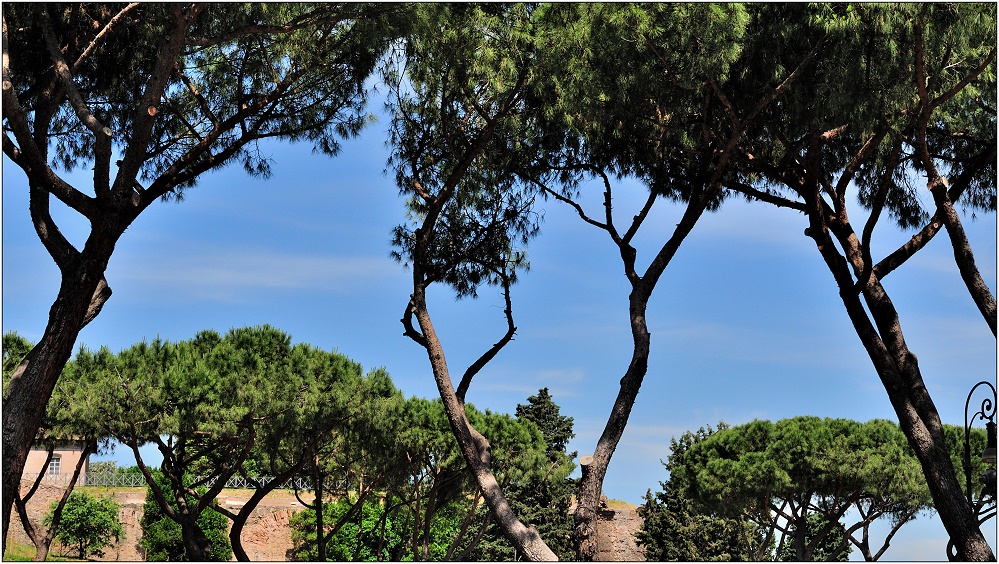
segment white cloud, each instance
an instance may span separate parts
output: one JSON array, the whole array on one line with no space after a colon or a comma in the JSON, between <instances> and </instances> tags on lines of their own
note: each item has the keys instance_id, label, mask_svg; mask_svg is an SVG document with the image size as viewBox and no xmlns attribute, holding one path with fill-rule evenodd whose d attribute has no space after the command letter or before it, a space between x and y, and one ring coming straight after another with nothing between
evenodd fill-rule
<instances>
[{"instance_id":1,"label":"white cloud","mask_svg":"<svg viewBox=\"0 0 999 564\"><path fill-rule=\"evenodd\" d=\"M141 262L152 267L139 268L139 260L132 260L127 256L118 257L117 263L122 268L117 272L110 272L108 278L140 283L149 291L158 291L169 288L172 293L181 290L186 294L204 298L222 299L254 290L287 290L340 291L351 290L398 273L398 268L389 258L312 255L299 255L241 250L212 249L202 252L174 253L153 261L146 257Z\"/></svg>"}]
</instances>

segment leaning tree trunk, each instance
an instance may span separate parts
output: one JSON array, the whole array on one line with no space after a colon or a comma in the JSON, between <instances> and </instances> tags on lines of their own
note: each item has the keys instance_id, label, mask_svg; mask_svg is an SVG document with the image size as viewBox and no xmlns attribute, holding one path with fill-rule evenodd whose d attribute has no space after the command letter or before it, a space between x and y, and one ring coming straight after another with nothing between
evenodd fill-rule
<instances>
[{"instance_id":1,"label":"leaning tree trunk","mask_svg":"<svg viewBox=\"0 0 999 564\"><path fill-rule=\"evenodd\" d=\"M36 550L34 558L36 562L46 562L52 541L57 533L63 510L70 496L73 491L88 457L97 450L97 440L88 440L75 467L69 483L52 512L52 523L41 537L31 537ZM27 512L22 510L22 506L19 502L18 507L19 516L24 520ZM51 457L51 450L48 455ZM47 467L47 463L42 467ZM81 553L81 558L85 557ZM41 480L41 474L38 479Z\"/></svg>"},{"instance_id":2,"label":"leaning tree trunk","mask_svg":"<svg viewBox=\"0 0 999 564\"><path fill-rule=\"evenodd\" d=\"M491 469L488 441L470 425L464 410L464 403L458 400L450 377L443 349L432 324L425 300L425 286L419 281L421 276L420 269L414 264L415 291L411 300L412 311L418 322L424 339L423 344L426 349L446 414L463 456L470 468L487 504L501 529L514 548L531 561L557 561L557 556L541 538L536 528L527 526L520 521L505 496Z\"/></svg>"},{"instance_id":3,"label":"leaning tree trunk","mask_svg":"<svg viewBox=\"0 0 999 564\"><path fill-rule=\"evenodd\" d=\"M882 335L882 342L874 338L872 332L867 332L865 348L880 359L875 363L881 365L878 370L900 423L917 455L934 501L934 505L957 550L957 556L963 561L984 561L995 560L995 556L985 540L958 481L954 470L939 414L923 382L916 358L905 344L894 308L880 284L871 284L864 291L864 296Z\"/></svg>"},{"instance_id":4,"label":"leaning tree trunk","mask_svg":"<svg viewBox=\"0 0 999 564\"><path fill-rule=\"evenodd\" d=\"M234 556L237 561L251 561L241 544L241 534L250 515L259 504L267 495L292 478L302 469L307 461L307 458L303 456L297 464L284 472L276 474L272 480L265 485L256 489L248 501L235 514L219 506L216 510L228 516L232 522L229 533L229 537Z\"/></svg>"},{"instance_id":5,"label":"leaning tree trunk","mask_svg":"<svg viewBox=\"0 0 999 564\"><path fill-rule=\"evenodd\" d=\"M656 285L685 239L690 233L720 187L713 179L709 186L691 197L681 219L670 238L661 247L643 275L639 276L636 269L637 252L630 242L647 216L656 196L652 193L644 209L635 217L628 233L622 239L613 225L612 210L612 197L609 180L605 178L605 206L607 221L601 227L609 233L619 249L625 272L632 288L629 298L629 314L633 343L633 354L625 375L621 378L619 392L593 454L584 465L581 460L582 475L577 492L577 508L574 516L577 558L582 561L591 561L597 556L597 510L608 465L625 429L648 368L651 337L646 320L647 306ZM582 216L581 209L574 205Z\"/></svg>"},{"instance_id":6,"label":"leaning tree trunk","mask_svg":"<svg viewBox=\"0 0 999 564\"><path fill-rule=\"evenodd\" d=\"M37 475L33 483L25 494L21 495L19 490L17 495L14 500L14 505L20 520L23 530L36 549L36 558L39 553L43 554L42 562L48 553L50 541L47 543L37 534L27 512L26 506L28 502L34 495L45 476L44 472ZM53 457L53 452L54 446L51 444L47 450L46 458L42 464L41 468L47 468Z\"/></svg>"},{"instance_id":7,"label":"leaning tree trunk","mask_svg":"<svg viewBox=\"0 0 999 564\"><path fill-rule=\"evenodd\" d=\"M840 288L840 296L855 329L869 355L884 386L904 432L920 463L937 511L957 552L956 557L966 561L995 561L995 556L984 538L958 481L950 457L939 414L922 379L916 357L908 348L904 340L897 312L884 288L874 276L869 276L861 291L864 299L862 303L850 272L849 258L856 273L864 272L863 254L856 236L846 221L837 217L830 226L847 255L840 255L821 217L823 210L815 205L809 214L811 224L807 233L815 240L819 251ZM865 303L870 312L870 318L864 307Z\"/></svg>"},{"instance_id":8,"label":"leaning tree trunk","mask_svg":"<svg viewBox=\"0 0 999 564\"><path fill-rule=\"evenodd\" d=\"M939 218L943 221L952 244L956 264L972 298L995 337L997 332L997 308L995 298L982 278L974 260L974 255L961 222L949 194L948 180L940 174L928 142L928 130L937 110L956 95L963 87L982 75L989 67L994 66L996 55L995 46L954 88L934 97L929 86L929 71L925 57L925 39L926 23L920 15L913 28L913 69L919 103L914 130L909 141L914 148L914 152L927 176L929 190L933 196ZM970 177L986 169L990 164L994 165L996 157L996 147L994 137L990 147L972 159L968 168L960 174L970 176L966 179L958 177L958 181L970 182Z\"/></svg>"},{"instance_id":9,"label":"leaning tree trunk","mask_svg":"<svg viewBox=\"0 0 999 564\"><path fill-rule=\"evenodd\" d=\"M937 207L937 216L941 218L951 241L956 264L962 278L972 298L995 337L997 333L997 304L994 296L983 279L975 262L974 254L959 216L948 194L947 184L943 177L939 177L930 183L930 189Z\"/></svg>"},{"instance_id":10,"label":"leaning tree trunk","mask_svg":"<svg viewBox=\"0 0 999 564\"><path fill-rule=\"evenodd\" d=\"M9 383L9 395L3 400L3 477L2 481L3 523L3 544L5 548L14 498L19 489L20 480L28 453L40 426L48 400L66 363L71 356L78 334L97 314L112 292L103 279L109 254L85 252L76 259L72 267L63 269L62 280L57 297L50 310L48 323L40 340L15 370Z\"/></svg>"}]
</instances>

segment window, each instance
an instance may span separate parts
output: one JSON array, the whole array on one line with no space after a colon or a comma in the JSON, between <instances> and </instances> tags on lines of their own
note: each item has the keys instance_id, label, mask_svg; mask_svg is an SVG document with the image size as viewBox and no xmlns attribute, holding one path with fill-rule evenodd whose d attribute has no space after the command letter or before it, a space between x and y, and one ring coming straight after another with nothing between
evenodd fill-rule
<instances>
[{"instance_id":1,"label":"window","mask_svg":"<svg viewBox=\"0 0 999 564\"><path fill-rule=\"evenodd\" d=\"M60 475L61 455L54 455L50 461L48 466L47 473L51 475Z\"/></svg>"}]
</instances>

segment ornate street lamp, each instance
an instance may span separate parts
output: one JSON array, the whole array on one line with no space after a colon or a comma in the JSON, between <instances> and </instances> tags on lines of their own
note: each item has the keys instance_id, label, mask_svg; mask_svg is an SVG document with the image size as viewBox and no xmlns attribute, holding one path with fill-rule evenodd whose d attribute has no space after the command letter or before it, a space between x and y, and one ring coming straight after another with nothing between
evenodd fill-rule
<instances>
[{"instance_id":1,"label":"ornate street lamp","mask_svg":"<svg viewBox=\"0 0 999 564\"><path fill-rule=\"evenodd\" d=\"M996 388L991 382L983 381L976 384L971 390L966 401L965 410L963 465L966 481L966 496L973 516L977 519L980 526L996 515L997 478L996 467L996 424L995 420L997 395ZM976 501L973 496L972 481L972 465L970 447L971 425L977 419L986 421L987 441L986 447L981 455L983 461L991 465L979 480L982 485L981 493ZM980 409L969 417L969 411L972 397L977 389L985 384L991 391L991 396L983 399ZM958 558L952 541L948 541L947 550L949 560L953 561ZM988 510L982 517L983 509Z\"/></svg>"},{"instance_id":2,"label":"ornate street lamp","mask_svg":"<svg viewBox=\"0 0 999 564\"><path fill-rule=\"evenodd\" d=\"M968 501L977 516L981 509L984 498L991 498L994 502L996 495L996 473L994 468L989 469L980 479L984 487L977 506L973 501L972 478L972 468L970 448L970 437L971 425L975 419L986 420L987 440L987 445L981 456L982 460L991 465L996 466L996 425L995 420L997 395L995 386L991 382L983 381L976 384L971 390L966 401L965 412L963 467L966 479L966 493ZM981 408L969 418L969 410L972 397L977 389L984 384L992 391L991 397L987 397L982 401ZM983 519L981 523L995 515L994 511Z\"/></svg>"}]
</instances>

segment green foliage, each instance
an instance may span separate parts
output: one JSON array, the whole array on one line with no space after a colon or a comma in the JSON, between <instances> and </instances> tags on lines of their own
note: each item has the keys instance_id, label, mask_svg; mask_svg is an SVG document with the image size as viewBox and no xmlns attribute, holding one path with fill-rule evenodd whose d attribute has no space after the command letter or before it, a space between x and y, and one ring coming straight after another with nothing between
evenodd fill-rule
<instances>
[{"instance_id":1,"label":"green foliage","mask_svg":"<svg viewBox=\"0 0 999 564\"><path fill-rule=\"evenodd\" d=\"M288 396L282 395L280 374L285 367L273 361L288 348L288 337L267 327L232 331L223 337L212 331L201 332L189 341L174 344L157 339L150 344L141 343L114 355L104 349L95 354L82 350L75 361L91 385L82 390L87 407L102 415L101 423L121 441L133 447L150 441L160 446L169 479L161 478L149 486L163 490L163 498L174 505L174 492L184 489L187 502L174 519L166 518L166 508L160 507L163 519L149 519L148 551L161 557L175 559L179 550L189 558L209 558L185 553L184 547L211 545L210 557L227 559L231 552L226 532L227 519L207 507L229 477L235 473L248 455L247 449L257 426L271 413L283 409ZM215 479L211 491L193 479L195 475ZM177 534L186 533L195 536L177 544ZM180 521L191 521L189 526L181 526ZM155 495L148 499L156 505Z\"/></svg>"},{"instance_id":2,"label":"green foliage","mask_svg":"<svg viewBox=\"0 0 999 564\"><path fill-rule=\"evenodd\" d=\"M804 541L807 545L821 535L821 539L812 550L811 561L848 561L852 548L845 537L845 532L842 525L838 523L833 523L830 533L822 534L822 530L826 527L828 523L824 516L816 513L810 513L806 519L806 532L804 536ZM797 536L797 523L790 526L789 536L784 545L778 548L778 560L787 562L792 561L799 561L793 543L789 541Z\"/></svg>"},{"instance_id":3,"label":"green foliage","mask_svg":"<svg viewBox=\"0 0 999 564\"><path fill-rule=\"evenodd\" d=\"M849 539L868 556L872 556L868 542L869 526L875 519L886 518L895 530L931 506L931 498L919 463L898 426L888 421L874 420L864 423L840 419L822 419L815 417L797 417L776 422L758 421L722 430L689 444L684 456L681 469L687 482L683 492L709 512L731 518L752 521L764 530L767 539L807 535L808 528L791 530L790 525L813 514L822 515L825 523L838 523L852 507L862 508L857 523L845 525L862 533ZM806 543L798 541L796 559L810 559L824 542L826 534L818 534Z\"/></svg>"},{"instance_id":4,"label":"green foliage","mask_svg":"<svg viewBox=\"0 0 999 564\"><path fill-rule=\"evenodd\" d=\"M145 551L146 561L178 561L187 560L181 525L166 515L152 493L151 489L147 487L146 500L143 507L143 515L140 523L143 533L139 543ZM228 519L223 515L209 508L202 512L197 519L197 525L211 544L211 561L227 561L233 556L228 537ZM155 472L154 477L158 486L171 501L171 506L176 510L178 505L174 498L173 490L169 481L164 478L160 472ZM194 501L189 498L188 503Z\"/></svg>"},{"instance_id":5,"label":"green foliage","mask_svg":"<svg viewBox=\"0 0 999 564\"><path fill-rule=\"evenodd\" d=\"M969 460L971 464L971 480L973 499L980 499L982 479L991 466L980 458L987 444L987 431L980 427L971 427L969 435ZM957 477L963 489L967 490L966 472L964 466L964 458L965 438L963 426L945 424L943 428L951 458ZM995 506L994 498L991 505Z\"/></svg>"},{"instance_id":6,"label":"green foliage","mask_svg":"<svg viewBox=\"0 0 999 564\"><path fill-rule=\"evenodd\" d=\"M124 531L118 517L119 505L112 497L96 498L82 492L72 492L67 500L62 512L55 538L65 546L71 546L76 549L79 558L86 558L90 556L103 557L103 549L119 540ZM51 527L53 517L58 501L54 501L44 520L45 526Z\"/></svg>"},{"instance_id":7,"label":"green foliage","mask_svg":"<svg viewBox=\"0 0 999 564\"><path fill-rule=\"evenodd\" d=\"M308 390L294 411L298 414L288 431L273 436L281 440L276 450L268 442L260 444L259 456L264 456L265 467L274 468L300 461L305 463L298 475L310 477L315 496L314 502L305 505L310 518L302 525L311 528L300 532L299 550L309 552L317 559L322 545L328 555L332 549L330 543L344 543L342 530L334 534L331 530L346 511L330 514L334 510L328 498L339 500L374 497L377 493L399 487L406 480L406 469L400 462L396 440L401 424L402 396L384 370L375 370L362 377L360 366L337 354L311 350L308 354L309 361L305 385ZM375 534L369 530L356 547L358 551L373 550L377 555L378 547L362 549L363 539ZM369 518L371 509L365 504L360 511ZM321 524L314 515L321 509L324 515ZM271 441L272 432L268 431L266 440ZM393 535L390 528L383 533ZM321 543L318 534L324 535Z\"/></svg>"},{"instance_id":8,"label":"green foliage","mask_svg":"<svg viewBox=\"0 0 999 564\"><path fill-rule=\"evenodd\" d=\"M879 4L832 5L824 4L748 4L753 33L747 35L743 52L750 54L733 65L729 80L720 87L738 115L746 115L758 101L759 93L775 86L801 65L798 78L781 93L780 103L768 105L748 132L741 150L754 156L754 162L741 161L747 172L741 178L757 186L779 191L784 161L802 155L810 132L837 132L821 140L820 177L835 181L870 138L878 144L871 159L863 159L855 181L860 202L875 210L880 200L896 223L905 229L923 224L935 210L925 205L932 200L919 195L925 167L916 153L919 113L928 116L927 139L936 166L953 180L965 175L962 202L973 209L995 209L995 158L982 159L995 145L996 118L994 49L996 44L995 5L969 4ZM920 99L919 88L912 76L921 63L929 105ZM975 68L987 61L991 50L993 59L979 75ZM725 119L720 113L717 122L721 130ZM962 88L957 88L967 76L969 82Z\"/></svg>"},{"instance_id":9,"label":"green foliage","mask_svg":"<svg viewBox=\"0 0 999 564\"><path fill-rule=\"evenodd\" d=\"M675 3L645 4L552 4L544 6L540 19L545 30L544 45L538 50L550 84L539 96L549 119L547 127L567 128L568 165L581 173L594 167L613 176L634 175L656 193L674 200L689 200L706 180L704 171L714 158L712 152L720 140L706 140L701 129L705 109L704 92L709 81L726 80L731 65L741 56L749 18L743 4ZM562 176L567 192L581 179L575 175Z\"/></svg>"},{"instance_id":10,"label":"green foliage","mask_svg":"<svg viewBox=\"0 0 999 564\"><path fill-rule=\"evenodd\" d=\"M562 560L571 560L576 556L573 541L573 519L569 510L576 484L569 476L576 467L571 460L576 454L569 455L565 452L566 444L573 436L573 418L560 415L560 407L555 404L547 388L542 388L537 395L528 397L528 404L518 404L516 408L517 424L529 438L533 433L531 427L536 427L544 442L543 458L537 459L542 447L534 445L533 450L522 448L530 443L526 439L514 439L513 444L521 445L520 459L522 470L519 475L503 473L503 465L499 466L498 478L502 479L505 494L515 512L522 521L536 527L542 539ZM473 560L504 561L520 559L497 525L490 524L478 545L472 549L467 557ZM504 436L494 431L487 436L498 437ZM495 454L498 441L493 441Z\"/></svg>"},{"instance_id":11,"label":"green foliage","mask_svg":"<svg viewBox=\"0 0 999 564\"><path fill-rule=\"evenodd\" d=\"M343 496L354 486L386 488L406 473L396 462L396 429L401 396L383 369L363 375L361 366L339 353L324 351L305 344L292 345L289 336L269 326L232 329L223 336L211 330L198 333L193 339L176 343L154 340L151 344L141 343L114 355L104 348L96 353L82 349L73 364L74 382L79 381L77 409L101 414L98 423L128 445L157 444L161 452L171 453L163 459L170 486L164 497L169 500L179 487L191 499L178 519L204 520L210 503L230 476L283 476L274 487L298 472L323 485L323 492ZM153 532L167 540L156 545L170 546L179 531L195 531L163 522ZM222 546L206 532L213 546ZM266 484L258 484L258 490L265 492Z\"/></svg>"},{"instance_id":12,"label":"green foliage","mask_svg":"<svg viewBox=\"0 0 999 564\"><path fill-rule=\"evenodd\" d=\"M238 161L251 174L270 174L267 159L248 142L269 137L313 141L317 150L336 155L340 139L353 137L370 118L363 112L367 95L363 84L404 20L398 6L295 4L251 4L208 5L178 31L171 8L165 5L144 5L128 11L73 73L89 110L111 129L123 149L146 112L141 103L171 34L183 33L187 41L163 90L168 102L158 106L143 174L150 181L166 173L168 182L190 187L202 170ZM46 81L51 63L36 9L7 7L4 12L10 28L11 75L16 92L34 95L33 86ZM94 30L81 22L91 22L100 30L120 10L104 4L46 8L60 45L69 44L70 65L92 39ZM94 140L65 102L58 110L53 141L59 163L68 170L94 159ZM132 55L128 65L121 65L117 55L125 49ZM207 143L211 151L198 150L200 143Z\"/></svg>"},{"instance_id":13,"label":"green foliage","mask_svg":"<svg viewBox=\"0 0 999 564\"><path fill-rule=\"evenodd\" d=\"M7 389L7 384L14 370L35 345L14 331L6 331L2 338L2 368L4 388Z\"/></svg>"},{"instance_id":14,"label":"green foliage","mask_svg":"<svg viewBox=\"0 0 999 564\"><path fill-rule=\"evenodd\" d=\"M310 506L291 516L288 524L291 529L291 540L295 544L294 553L297 560L314 562L319 560L319 545L316 539L316 512ZM340 530L326 546L326 556L323 560L340 561L356 560L350 557L358 546L357 526ZM384 543L382 557L378 558L378 542L375 543L373 555L371 546L363 542L363 534L357 560L369 562L373 561L386 560L393 547L399 543L400 539L395 539L395 543ZM324 522L335 523L350 509L350 503L344 500L334 503L328 503L323 506ZM362 522L369 522L372 511L364 508ZM392 531L393 522L386 519L386 531ZM379 530L377 521L372 528L365 527L365 530Z\"/></svg>"},{"instance_id":15,"label":"green foliage","mask_svg":"<svg viewBox=\"0 0 999 564\"><path fill-rule=\"evenodd\" d=\"M643 522L635 539L643 548L647 559L651 561L698 561L753 560L767 551L758 527L747 519L730 518L708 510L699 504L690 495L691 482L685 466L685 456L692 446L703 441L716 432L710 427L700 429L695 433L687 431L678 439L671 439L670 455L664 465L669 473L667 481L659 483L663 490L654 494L647 491L644 504L637 509ZM721 422L717 431L723 431L729 427Z\"/></svg>"},{"instance_id":16,"label":"green foliage","mask_svg":"<svg viewBox=\"0 0 999 564\"><path fill-rule=\"evenodd\" d=\"M382 427L393 430L378 457L356 452L349 465L340 460L351 449L330 450L323 469L339 469L334 476L351 475L366 488L380 483L387 487L366 498L359 512L340 523L362 491L328 490L335 501L323 503L323 531L328 537L325 558L334 560L377 559L436 560L477 557L485 553L499 557L506 552L475 552L475 536L484 525L487 513L453 437L440 401L413 397L401 402L383 403L387 409L372 411L383 419ZM565 480L573 467L564 454L558 465L548 462L544 438L534 422L488 411L482 412L471 405L465 405L470 422L490 440L493 470L505 488L534 492L538 483L569 484L560 491L557 504L541 498L556 497L544 488L533 499L524 494L523 511L538 513L538 526L543 532L558 524L565 525L564 541L568 543L568 509L571 481ZM315 506L308 506L294 518L296 552L299 558L320 559ZM497 529L481 543L488 546L491 537L508 546ZM373 400L375 405L392 398L375 395ZM557 517L547 524L543 516L554 511ZM363 426L374 423L363 417L358 420ZM355 442L367 444L359 435Z\"/></svg>"},{"instance_id":17,"label":"green foliage","mask_svg":"<svg viewBox=\"0 0 999 564\"><path fill-rule=\"evenodd\" d=\"M552 462L558 461L560 455L566 455L565 450L568 443L575 435L573 431L573 418L560 415L560 407L555 404L547 387L540 389L537 395L528 397L528 404L517 404L515 412L516 417L528 420L536 424L543 436L547 445L547 455Z\"/></svg>"},{"instance_id":18,"label":"green foliage","mask_svg":"<svg viewBox=\"0 0 999 564\"><path fill-rule=\"evenodd\" d=\"M412 561L417 560L444 561L459 531L462 518L467 509L467 501L458 499L447 502L435 511L431 523L426 556L420 551L414 553L413 539L420 539L421 531L415 528L415 522L407 511L395 510L386 515L386 507L399 507L399 499L386 498L384 505L376 502L364 504L359 517L348 522L335 534L327 545L326 559L330 561ZM315 512L309 508L294 515L291 522L296 557L305 560L317 560L315 533ZM342 500L324 507L325 523L336 523L348 510L351 504Z\"/></svg>"},{"instance_id":19,"label":"green foliage","mask_svg":"<svg viewBox=\"0 0 999 564\"><path fill-rule=\"evenodd\" d=\"M92 414L86 412L79 404L75 394L81 383L76 379L78 373L70 363L54 389L52 395L47 403L42 425L36 436L35 444L43 446L51 445L52 440L68 437L76 437L82 440L93 440L99 445L107 440L107 436L93 420ZM3 335L3 392L6 396L10 389L9 382L13 372L34 345L14 331L9 331Z\"/></svg>"},{"instance_id":20,"label":"green foliage","mask_svg":"<svg viewBox=\"0 0 999 564\"><path fill-rule=\"evenodd\" d=\"M536 479L526 482L519 482L505 485L504 491L518 517L524 522L536 527L541 538L561 560L571 560L575 558L575 547L573 541L573 520L570 508L573 495L575 491L575 481L559 473L554 473L544 479ZM501 529L492 522L485 531L481 540L469 554L468 559L479 561L511 561L523 559L504 536ZM487 510L483 508L481 518Z\"/></svg>"},{"instance_id":21,"label":"green foliage","mask_svg":"<svg viewBox=\"0 0 999 564\"><path fill-rule=\"evenodd\" d=\"M405 512L406 551L413 560L442 559L459 529L450 525L456 517L454 504L468 506L466 498L473 490L472 479L452 433L441 401L413 397L406 400L400 413L400 431L396 438L397 463L407 472L406 480L398 484L395 493L402 505L397 510ZM482 421L483 415L472 406L466 405L468 416L473 425ZM508 450L500 449L497 460L508 460ZM440 540L449 535L446 541Z\"/></svg>"},{"instance_id":22,"label":"green foliage","mask_svg":"<svg viewBox=\"0 0 999 564\"><path fill-rule=\"evenodd\" d=\"M537 75L533 70L534 28L530 4L421 4L416 11L412 29L401 54L387 66L386 77L392 89L391 166L395 171L397 185L406 196L410 221L394 230L395 259L418 264L428 283L443 282L452 287L458 297L475 297L480 284L514 283L517 272L529 268L524 245L538 232L541 216L531 210L534 195L529 179L547 174L541 160L549 143L525 99ZM432 223L420 230L424 241L418 241L417 228L427 219Z\"/></svg>"},{"instance_id":23,"label":"green foliage","mask_svg":"<svg viewBox=\"0 0 999 564\"><path fill-rule=\"evenodd\" d=\"M113 460L95 461L91 460L88 465L88 474L113 474L118 472L117 462Z\"/></svg>"}]
</instances>

